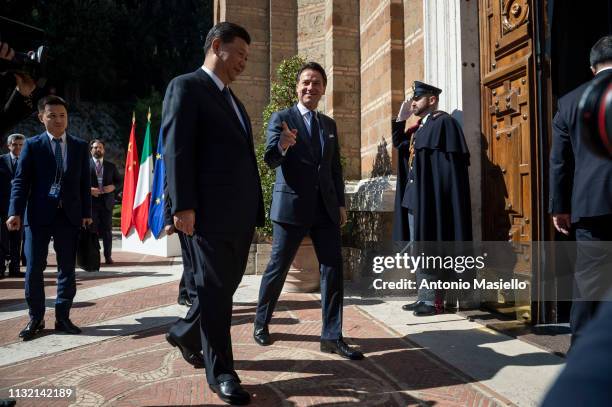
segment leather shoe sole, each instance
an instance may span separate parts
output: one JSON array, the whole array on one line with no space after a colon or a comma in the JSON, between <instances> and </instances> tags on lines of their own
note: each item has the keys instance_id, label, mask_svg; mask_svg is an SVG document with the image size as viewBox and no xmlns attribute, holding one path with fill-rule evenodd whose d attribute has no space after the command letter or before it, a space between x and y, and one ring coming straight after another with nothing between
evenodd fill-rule
<instances>
[{"instance_id":1,"label":"leather shoe sole","mask_svg":"<svg viewBox=\"0 0 612 407\"><path fill-rule=\"evenodd\" d=\"M210 389L223 401L229 404L234 405L247 405L250 401L250 395L236 382L231 390L234 392L228 391L222 391L223 384L214 385L212 384L209 385Z\"/></svg>"},{"instance_id":2,"label":"leather shoe sole","mask_svg":"<svg viewBox=\"0 0 612 407\"><path fill-rule=\"evenodd\" d=\"M172 337L170 333L167 333L165 337L167 341L170 345L174 347L178 347L185 361L197 369L204 367L204 361L202 356L197 352L191 350L184 347L180 344Z\"/></svg>"},{"instance_id":3,"label":"leather shoe sole","mask_svg":"<svg viewBox=\"0 0 612 407\"><path fill-rule=\"evenodd\" d=\"M359 351L351 349L346 344L347 349L346 351L342 349L336 344L322 341L320 347L321 352L328 353L336 354L346 359L353 360L361 360L365 357L363 353Z\"/></svg>"}]
</instances>

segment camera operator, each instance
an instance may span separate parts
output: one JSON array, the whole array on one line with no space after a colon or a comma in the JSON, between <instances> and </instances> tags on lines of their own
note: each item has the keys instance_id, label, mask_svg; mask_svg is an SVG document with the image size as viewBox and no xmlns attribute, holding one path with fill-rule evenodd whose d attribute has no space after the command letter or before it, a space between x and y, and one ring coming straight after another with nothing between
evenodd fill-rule
<instances>
[{"instance_id":1,"label":"camera operator","mask_svg":"<svg viewBox=\"0 0 612 407\"><path fill-rule=\"evenodd\" d=\"M3 135L11 128L34 111L38 100L43 96L41 91L36 85L35 81L30 75L23 73L13 73L16 85L9 97L4 100L4 95L11 91L4 83L0 93L2 97L0 100L0 135ZM0 42L0 59L11 61L14 57L15 53L8 43L4 42Z\"/></svg>"}]
</instances>

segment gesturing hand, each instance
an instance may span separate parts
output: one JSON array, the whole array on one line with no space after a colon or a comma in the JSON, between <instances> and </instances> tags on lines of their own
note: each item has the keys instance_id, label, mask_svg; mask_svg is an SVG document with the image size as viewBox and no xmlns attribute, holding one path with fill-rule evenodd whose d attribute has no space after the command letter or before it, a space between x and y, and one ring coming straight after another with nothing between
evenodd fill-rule
<instances>
[{"instance_id":1,"label":"gesturing hand","mask_svg":"<svg viewBox=\"0 0 612 407\"><path fill-rule=\"evenodd\" d=\"M282 130L279 141L280 147L284 150L296 144L297 131L297 129L289 129L286 122L284 120L282 123Z\"/></svg>"}]
</instances>

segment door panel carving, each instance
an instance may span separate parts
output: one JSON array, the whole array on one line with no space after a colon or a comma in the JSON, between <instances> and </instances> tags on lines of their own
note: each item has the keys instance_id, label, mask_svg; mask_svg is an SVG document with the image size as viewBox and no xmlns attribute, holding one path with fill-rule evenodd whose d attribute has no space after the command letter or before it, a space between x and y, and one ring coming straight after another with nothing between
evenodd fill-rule
<instances>
[{"instance_id":1,"label":"door panel carving","mask_svg":"<svg viewBox=\"0 0 612 407\"><path fill-rule=\"evenodd\" d=\"M532 194L535 183L533 168L535 168L535 127L532 119L534 106L532 43L529 32L531 0L481 0L480 7L481 68L482 128L484 148L483 161L484 176L483 180L483 239L490 240L530 241L534 239L531 226L533 210Z\"/></svg>"}]
</instances>

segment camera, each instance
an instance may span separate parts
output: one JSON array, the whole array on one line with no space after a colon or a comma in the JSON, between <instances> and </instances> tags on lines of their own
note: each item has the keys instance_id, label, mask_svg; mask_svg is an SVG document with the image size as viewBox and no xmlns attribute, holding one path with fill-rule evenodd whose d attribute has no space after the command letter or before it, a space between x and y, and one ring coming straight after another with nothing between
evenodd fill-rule
<instances>
[{"instance_id":1,"label":"camera","mask_svg":"<svg viewBox=\"0 0 612 407\"><path fill-rule=\"evenodd\" d=\"M48 53L48 48L44 46L39 46L37 50L28 52L27 53L15 51L14 59L10 60L6 60L0 59L0 73L12 73L27 74L34 78L39 78L44 76L45 72L46 64Z\"/></svg>"},{"instance_id":2,"label":"camera","mask_svg":"<svg viewBox=\"0 0 612 407\"><path fill-rule=\"evenodd\" d=\"M41 35L44 35L44 31L26 24L0 16L0 41L8 43L15 51L13 59L9 60L0 59L0 74L13 73L29 75L33 78L45 78L46 66L49 52L48 47L41 45L36 47L30 48L35 50L25 52L16 50L21 47L25 48L32 44L34 38L40 41Z\"/></svg>"},{"instance_id":3,"label":"camera","mask_svg":"<svg viewBox=\"0 0 612 407\"><path fill-rule=\"evenodd\" d=\"M579 102L579 118L581 121L581 132L582 140L593 153L600 157L612 159L612 70L608 70L597 76L585 90Z\"/></svg>"}]
</instances>

